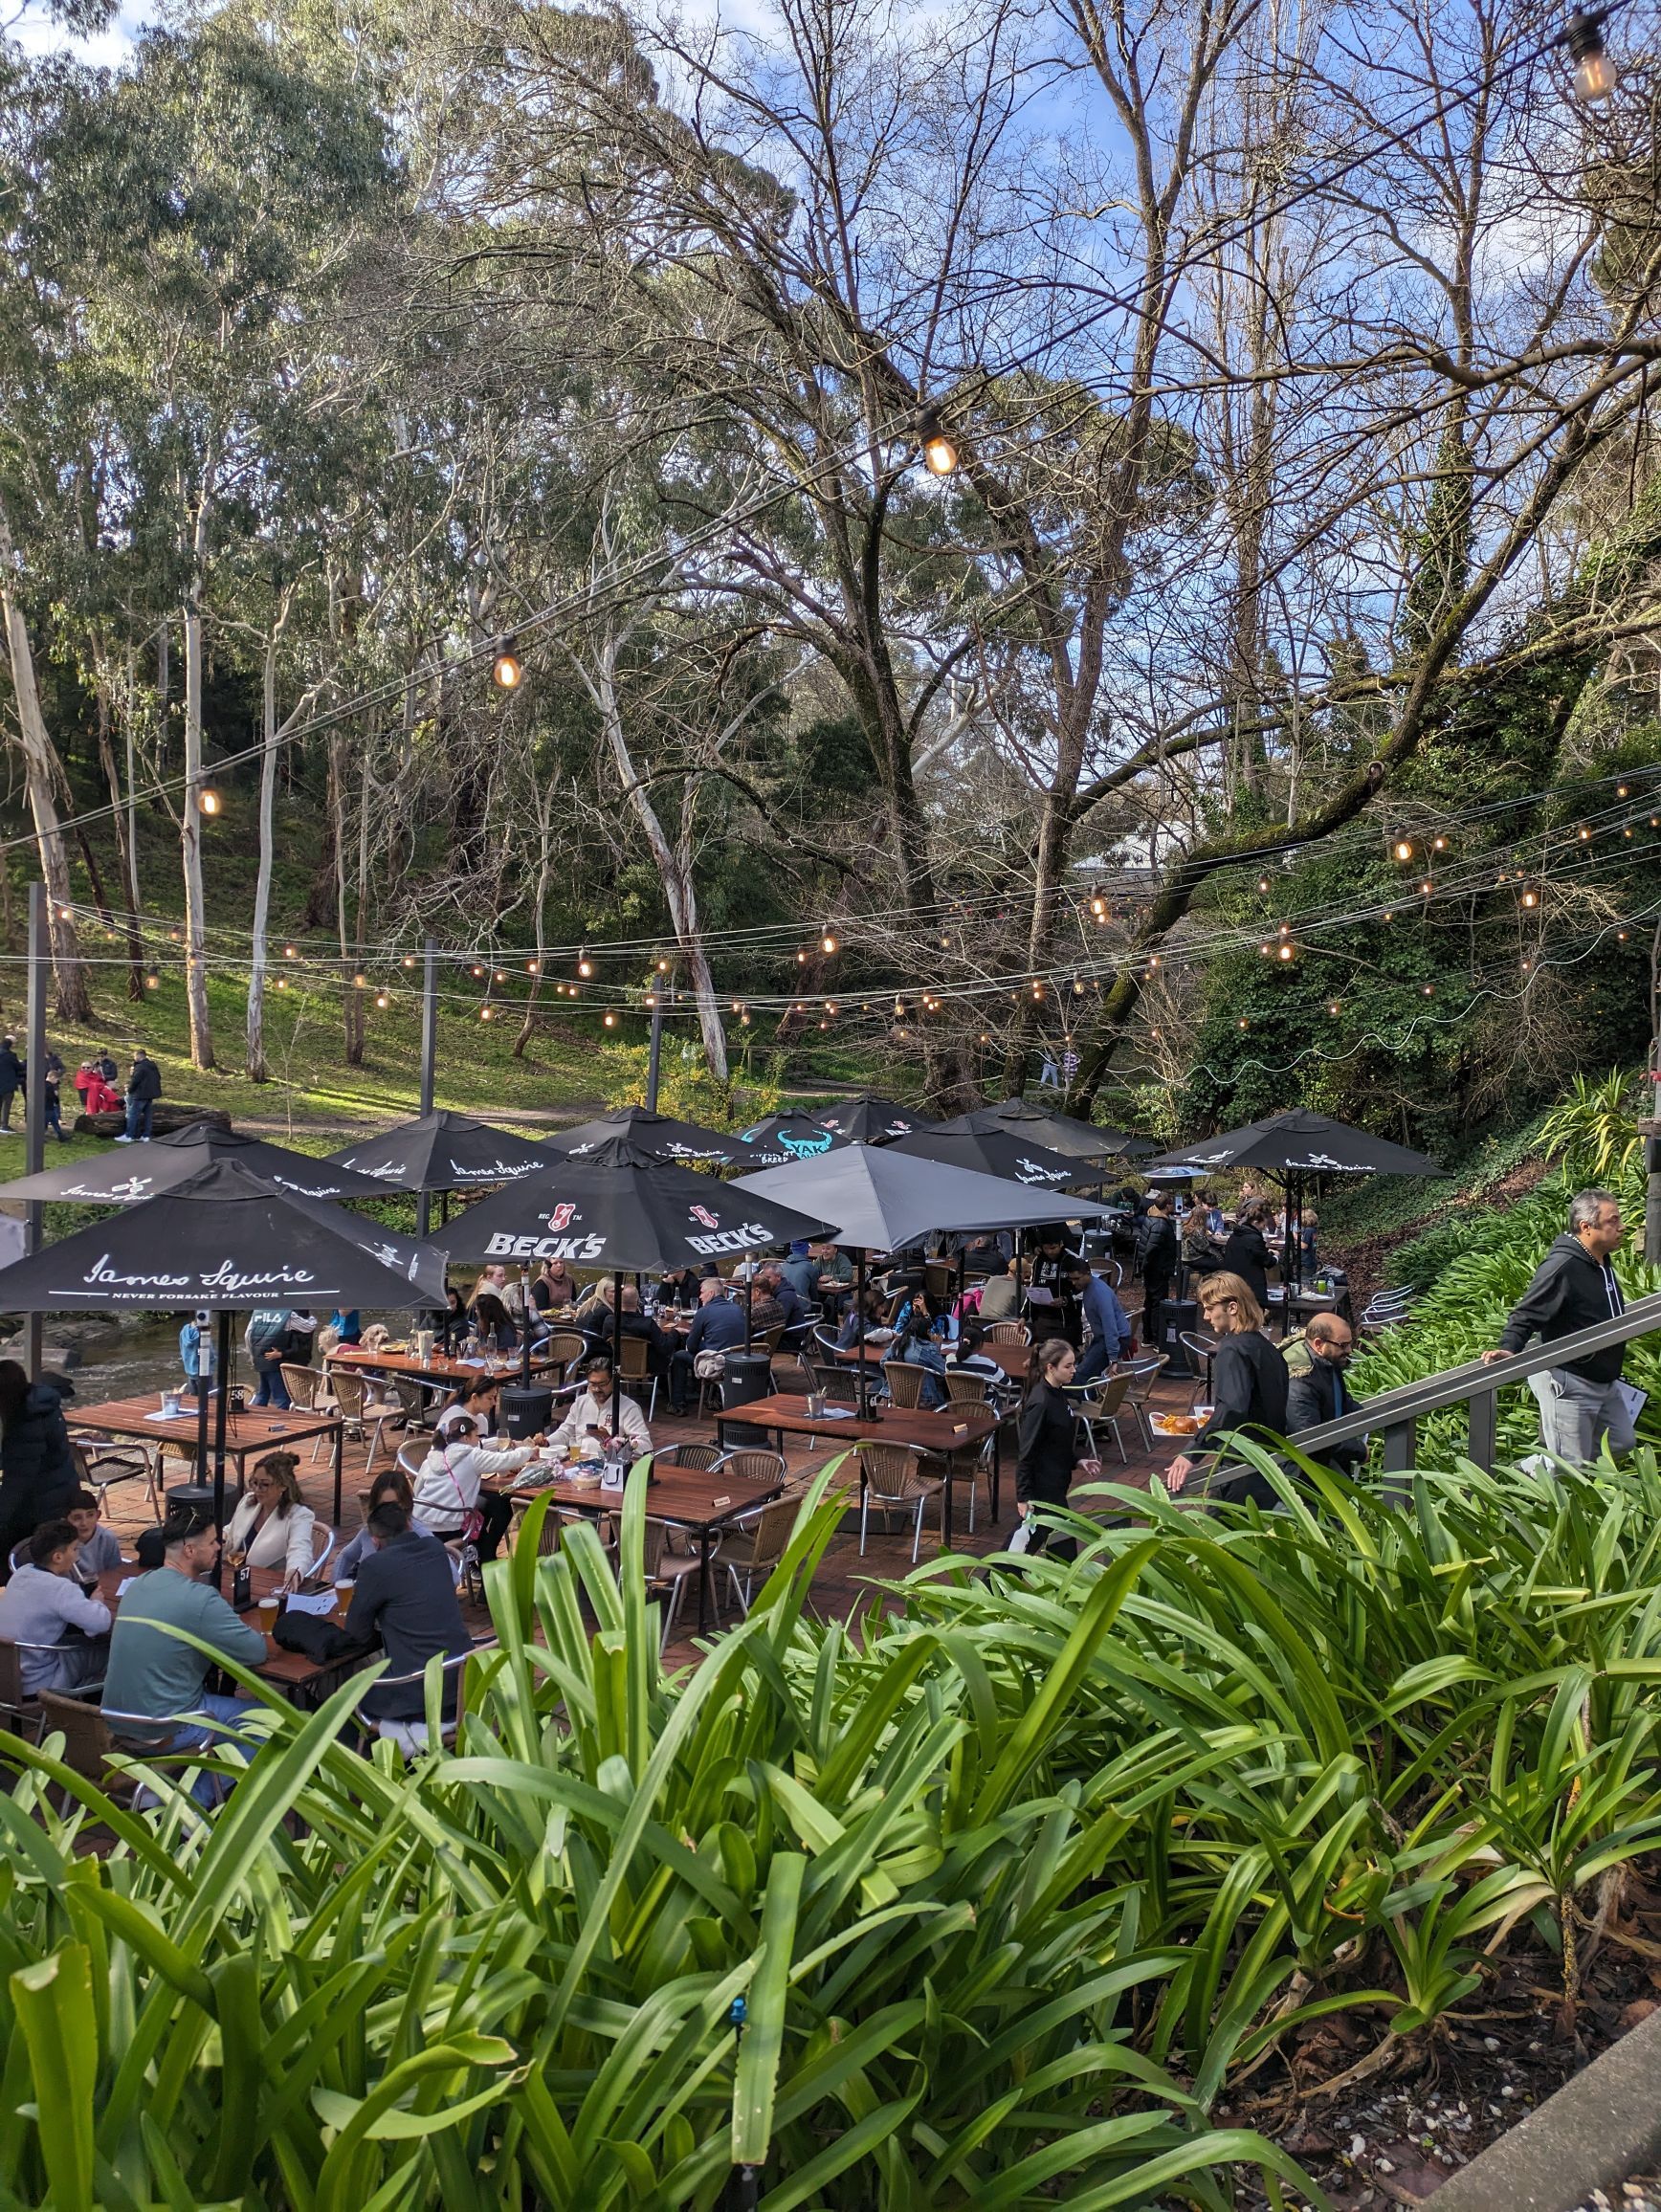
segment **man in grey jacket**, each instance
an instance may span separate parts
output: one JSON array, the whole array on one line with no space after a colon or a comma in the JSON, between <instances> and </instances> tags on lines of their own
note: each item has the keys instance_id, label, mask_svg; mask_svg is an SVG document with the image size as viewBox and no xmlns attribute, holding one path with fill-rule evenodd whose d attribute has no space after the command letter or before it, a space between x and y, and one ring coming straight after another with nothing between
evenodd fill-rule
<instances>
[{"instance_id":1,"label":"man in grey jacket","mask_svg":"<svg viewBox=\"0 0 1661 2212\"><path fill-rule=\"evenodd\" d=\"M1588 1188L1571 1200L1568 1231L1555 1240L1502 1331L1498 1347L1482 1356L1490 1363L1522 1351L1536 1335L1545 1343L1575 1335L1626 1310L1611 1260L1627 1236L1618 1200L1606 1191ZM1594 1461L1606 1435L1612 1454L1628 1453L1634 1446L1634 1412L1623 1382L1625 1346L1617 1344L1529 1378L1540 1408L1541 1440L1547 1452L1577 1465Z\"/></svg>"},{"instance_id":2,"label":"man in grey jacket","mask_svg":"<svg viewBox=\"0 0 1661 2212\"><path fill-rule=\"evenodd\" d=\"M70 1691L102 1678L107 1660L111 1615L106 1605L85 1590L76 1574L78 1532L67 1520L55 1519L35 1530L28 1541L26 1558L0 1595L0 1636L19 1646L20 1683L26 1696L36 1697L42 1690Z\"/></svg>"}]
</instances>

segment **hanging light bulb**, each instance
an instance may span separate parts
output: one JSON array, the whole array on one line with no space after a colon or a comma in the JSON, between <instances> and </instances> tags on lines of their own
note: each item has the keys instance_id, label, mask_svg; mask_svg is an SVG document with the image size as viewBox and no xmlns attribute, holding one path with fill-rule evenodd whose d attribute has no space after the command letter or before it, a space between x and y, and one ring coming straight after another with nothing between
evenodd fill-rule
<instances>
[{"instance_id":1,"label":"hanging light bulb","mask_svg":"<svg viewBox=\"0 0 1661 2212\"><path fill-rule=\"evenodd\" d=\"M525 962L525 969L527 973L533 976L540 974L541 968L541 961L534 959Z\"/></svg>"},{"instance_id":2,"label":"hanging light bulb","mask_svg":"<svg viewBox=\"0 0 1661 2212\"><path fill-rule=\"evenodd\" d=\"M160 979L158 972L152 970L145 975L145 988L153 990L159 988Z\"/></svg>"},{"instance_id":3,"label":"hanging light bulb","mask_svg":"<svg viewBox=\"0 0 1661 2212\"><path fill-rule=\"evenodd\" d=\"M385 1010L389 1006L389 996L386 991L377 993L374 1003L378 1009Z\"/></svg>"},{"instance_id":4,"label":"hanging light bulb","mask_svg":"<svg viewBox=\"0 0 1661 2212\"><path fill-rule=\"evenodd\" d=\"M670 972L671 963L668 958L660 958L657 962L656 966L658 974L666 974Z\"/></svg>"},{"instance_id":5,"label":"hanging light bulb","mask_svg":"<svg viewBox=\"0 0 1661 2212\"><path fill-rule=\"evenodd\" d=\"M608 1029L613 1029L616 1025L616 1016L614 1012L607 1011L603 1018L604 1026Z\"/></svg>"},{"instance_id":6,"label":"hanging light bulb","mask_svg":"<svg viewBox=\"0 0 1661 2212\"><path fill-rule=\"evenodd\" d=\"M199 811L205 816L210 817L216 816L221 810L221 800L219 794L210 787L205 787L198 792L197 805Z\"/></svg>"},{"instance_id":7,"label":"hanging light bulb","mask_svg":"<svg viewBox=\"0 0 1661 2212\"><path fill-rule=\"evenodd\" d=\"M1272 887L1268 875L1259 875L1257 886L1259 894L1266 896Z\"/></svg>"},{"instance_id":8,"label":"hanging light bulb","mask_svg":"<svg viewBox=\"0 0 1661 2212\"><path fill-rule=\"evenodd\" d=\"M917 431L925 464L931 474L942 478L953 475L960 466L960 453L957 444L943 427L937 410L925 406L919 409L917 419Z\"/></svg>"},{"instance_id":9,"label":"hanging light bulb","mask_svg":"<svg viewBox=\"0 0 1661 2212\"><path fill-rule=\"evenodd\" d=\"M494 1018L494 1008L487 1003L479 1008L479 1016L481 1020L488 1021Z\"/></svg>"},{"instance_id":10,"label":"hanging light bulb","mask_svg":"<svg viewBox=\"0 0 1661 2212\"><path fill-rule=\"evenodd\" d=\"M361 989L366 987L368 979L365 973L360 970L354 974L353 980L354 987Z\"/></svg>"},{"instance_id":11,"label":"hanging light bulb","mask_svg":"<svg viewBox=\"0 0 1661 2212\"><path fill-rule=\"evenodd\" d=\"M286 991L289 986L287 977L278 977L277 984L277 988L280 991Z\"/></svg>"},{"instance_id":12,"label":"hanging light bulb","mask_svg":"<svg viewBox=\"0 0 1661 2212\"><path fill-rule=\"evenodd\" d=\"M1396 841L1393 850L1394 858L1399 862L1406 863L1414 857L1415 849L1410 839L1401 838Z\"/></svg>"},{"instance_id":13,"label":"hanging light bulb","mask_svg":"<svg viewBox=\"0 0 1661 2212\"><path fill-rule=\"evenodd\" d=\"M1439 835L1432 840L1432 852L1441 852L1446 851L1448 847L1448 839L1444 835Z\"/></svg>"},{"instance_id":14,"label":"hanging light bulb","mask_svg":"<svg viewBox=\"0 0 1661 2212\"><path fill-rule=\"evenodd\" d=\"M500 689L511 691L519 686L522 676L522 665L518 653L517 639L510 636L499 641L495 651L492 673L494 680Z\"/></svg>"},{"instance_id":15,"label":"hanging light bulb","mask_svg":"<svg viewBox=\"0 0 1661 2212\"><path fill-rule=\"evenodd\" d=\"M1330 1016L1338 1016L1340 1010L1340 1001L1333 1001L1328 1003L1327 1010Z\"/></svg>"},{"instance_id":16,"label":"hanging light bulb","mask_svg":"<svg viewBox=\"0 0 1661 2212\"><path fill-rule=\"evenodd\" d=\"M827 928L821 936L821 951L827 955L834 955L839 950L839 941L833 931Z\"/></svg>"},{"instance_id":17,"label":"hanging light bulb","mask_svg":"<svg viewBox=\"0 0 1661 2212\"><path fill-rule=\"evenodd\" d=\"M1296 947L1290 942L1283 942L1278 949L1278 957L1281 962L1289 962L1296 959Z\"/></svg>"},{"instance_id":18,"label":"hanging light bulb","mask_svg":"<svg viewBox=\"0 0 1661 2212\"><path fill-rule=\"evenodd\" d=\"M1538 908L1539 904L1539 894L1531 888L1521 894L1519 902L1522 908L1531 911Z\"/></svg>"},{"instance_id":19,"label":"hanging light bulb","mask_svg":"<svg viewBox=\"0 0 1661 2212\"><path fill-rule=\"evenodd\" d=\"M502 969L498 969L494 971L494 981L498 984L506 982L506 972Z\"/></svg>"},{"instance_id":20,"label":"hanging light bulb","mask_svg":"<svg viewBox=\"0 0 1661 2212\"><path fill-rule=\"evenodd\" d=\"M407 969L413 969L416 964L416 955L408 952L403 958L402 965Z\"/></svg>"},{"instance_id":21,"label":"hanging light bulb","mask_svg":"<svg viewBox=\"0 0 1661 2212\"><path fill-rule=\"evenodd\" d=\"M1428 983L1423 985L1423 995L1428 998L1433 996L1435 987L1433 984Z\"/></svg>"},{"instance_id":22,"label":"hanging light bulb","mask_svg":"<svg viewBox=\"0 0 1661 2212\"><path fill-rule=\"evenodd\" d=\"M1557 42L1566 47L1575 65L1573 79L1576 98L1586 105L1600 104L1610 98L1618 83L1618 75L1606 47L1602 33L1608 10L1596 10L1588 13L1577 8L1569 17Z\"/></svg>"}]
</instances>

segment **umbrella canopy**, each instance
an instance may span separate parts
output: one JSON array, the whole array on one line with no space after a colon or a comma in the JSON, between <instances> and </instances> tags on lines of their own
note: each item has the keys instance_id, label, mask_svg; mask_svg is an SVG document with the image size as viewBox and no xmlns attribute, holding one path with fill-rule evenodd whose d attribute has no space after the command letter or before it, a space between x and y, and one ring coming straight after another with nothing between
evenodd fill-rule
<instances>
[{"instance_id":1,"label":"umbrella canopy","mask_svg":"<svg viewBox=\"0 0 1661 2212\"><path fill-rule=\"evenodd\" d=\"M1048 1225L1057 1218L1056 1197L1008 1181L901 1152L898 1146L859 1146L734 1180L729 1190L822 1213L841 1224L833 1241L861 1250L895 1250L914 1244L932 1231L992 1230ZM1064 1207L1070 1216L1098 1220L1110 1210L1098 1205L1067 1199Z\"/></svg>"},{"instance_id":2,"label":"umbrella canopy","mask_svg":"<svg viewBox=\"0 0 1661 2212\"><path fill-rule=\"evenodd\" d=\"M854 1098L836 1101L814 1116L819 1125L849 1140L863 1143L880 1143L931 1129L937 1125L932 1118L875 1095L864 1094Z\"/></svg>"},{"instance_id":3,"label":"umbrella canopy","mask_svg":"<svg viewBox=\"0 0 1661 2212\"><path fill-rule=\"evenodd\" d=\"M441 1110L329 1154L330 1161L356 1170L387 1190L440 1192L501 1184L546 1165L547 1154L540 1145L459 1114Z\"/></svg>"},{"instance_id":4,"label":"umbrella canopy","mask_svg":"<svg viewBox=\"0 0 1661 2212\"><path fill-rule=\"evenodd\" d=\"M624 1138L612 1138L581 1159L543 1156L538 1172L474 1205L449 1226L458 1250L479 1258L523 1262L552 1258L617 1272L660 1272L825 1234L832 1225L822 1215L763 1199L653 1157Z\"/></svg>"},{"instance_id":5,"label":"umbrella canopy","mask_svg":"<svg viewBox=\"0 0 1661 2212\"><path fill-rule=\"evenodd\" d=\"M769 1116L741 1132L739 1157L748 1169L788 1164L797 1160L816 1158L847 1145L852 1139L832 1130L814 1116L794 1110Z\"/></svg>"},{"instance_id":6,"label":"umbrella canopy","mask_svg":"<svg viewBox=\"0 0 1661 2212\"><path fill-rule=\"evenodd\" d=\"M721 1134L633 1104L560 1132L543 1140L543 1149L571 1159L587 1157L607 1141L623 1137L653 1157L685 1165L729 1164L744 1151L737 1136Z\"/></svg>"},{"instance_id":7,"label":"umbrella canopy","mask_svg":"<svg viewBox=\"0 0 1661 2212\"><path fill-rule=\"evenodd\" d=\"M303 1197L332 1201L386 1196L385 1185L349 1168L282 1147L247 1134L198 1123L123 1153L116 1152L27 1176L0 1187L0 1197L23 1200L74 1200L117 1206L133 1206L175 1187L217 1160L234 1160L266 1183Z\"/></svg>"},{"instance_id":8,"label":"umbrella canopy","mask_svg":"<svg viewBox=\"0 0 1661 2212\"><path fill-rule=\"evenodd\" d=\"M1023 1097L1013 1096L959 1116L939 1125L942 1131L975 1133L1005 1132L1067 1157L1096 1161L1127 1155L1137 1140L1118 1132L1034 1105Z\"/></svg>"},{"instance_id":9,"label":"umbrella canopy","mask_svg":"<svg viewBox=\"0 0 1661 2212\"><path fill-rule=\"evenodd\" d=\"M220 1160L168 1189L0 1271L0 1313L201 1308L225 1312L280 1305L307 1308L443 1307L446 1255L435 1248L392 1234L337 1206L277 1189L235 1160Z\"/></svg>"},{"instance_id":10,"label":"umbrella canopy","mask_svg":"<svg viewBox=\"0 0 1661 2212\"><path fill-rule=\"evenodd\" d=\"M1428 1156L1306 1110L1297 1110L1257 1120L1237 1130L1174 1149L1148 1162L1149 1173L1168 1166L1202 1173L1232 1169L1256 1169L1279 1174L1309 1173L1438 1175L1444 1172Z\"/></svg>"},{"instance_id":11,"label":"umbrella canopy","mask_svg":"<svg viewBox=\"0 0 1661 2212\"><path fill-rule=\"evenodd\" d=\"M929 1160L1027 1185L1056 1189L1083 1178L1093 1179L1089 1162L1054 1152L1008 1130L971 1131L937 1129L896 1141L892 1148L897 1155Z\"/></svg>"}]
</instances>

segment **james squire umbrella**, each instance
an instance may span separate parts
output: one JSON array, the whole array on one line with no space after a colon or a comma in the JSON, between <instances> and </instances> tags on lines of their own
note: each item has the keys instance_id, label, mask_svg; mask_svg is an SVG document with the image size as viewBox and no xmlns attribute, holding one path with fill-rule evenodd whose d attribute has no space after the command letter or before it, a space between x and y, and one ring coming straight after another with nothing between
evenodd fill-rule
<instances>
[{"instance_id":1,"label":"james squire umbrella","mask_svg":"<svg viewBox=\"0 0 1661 2212\"><path fill-rule=\"evenodd\" d=\"M77 1161L0 1185L0 1198L33 1201L73 1201L131 1206L180 1184L218 1160L235 1160L265 1183L299 1196L336 1202L386 1196L386 1185L346 1166L282 1147L243 1132L229 1131L205 1123L196 1123L149 1143Z\"/></svg>"}]
</instances>

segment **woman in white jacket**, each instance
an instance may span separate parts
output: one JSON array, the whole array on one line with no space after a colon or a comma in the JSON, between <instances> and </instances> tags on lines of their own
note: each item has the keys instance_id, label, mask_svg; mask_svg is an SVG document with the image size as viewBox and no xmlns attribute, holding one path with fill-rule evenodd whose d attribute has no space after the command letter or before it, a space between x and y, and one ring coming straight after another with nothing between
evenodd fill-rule
<instances>
[{"instance_id":1,"label":"woman in white jacket","mask_svg":"<svg viewBox=\"0 0 1661 2212\"><path fill-rule=\"evenodd\" d=\"M529 1462L542 1439L504 1450L486 1450L476 1443L477 1424L465 1415L453 1420L447 1434L436 1439L417 1472L412 1516L447 1541L463 1535L476 1510L482 1519L476 1546L481 1559L494 1558L512 1515L512 1498L481 1489L486 1477L517 1471Z\"/></svg>"},{"instance_id":2,"label":"woman in white jacket","mask_svg":"<svg viewBox=\"0 0 1661 2212\"><path fill-rule=\"evenodd\" d=\"M244 1565L283 1571L283 1589L296 1590L313 1570L315 1514L301 1501L296 1454L274 1452L256 1462L247 1489L226 1531L226 1558L233 1568Z\"/></svg>"}]
</instances>

